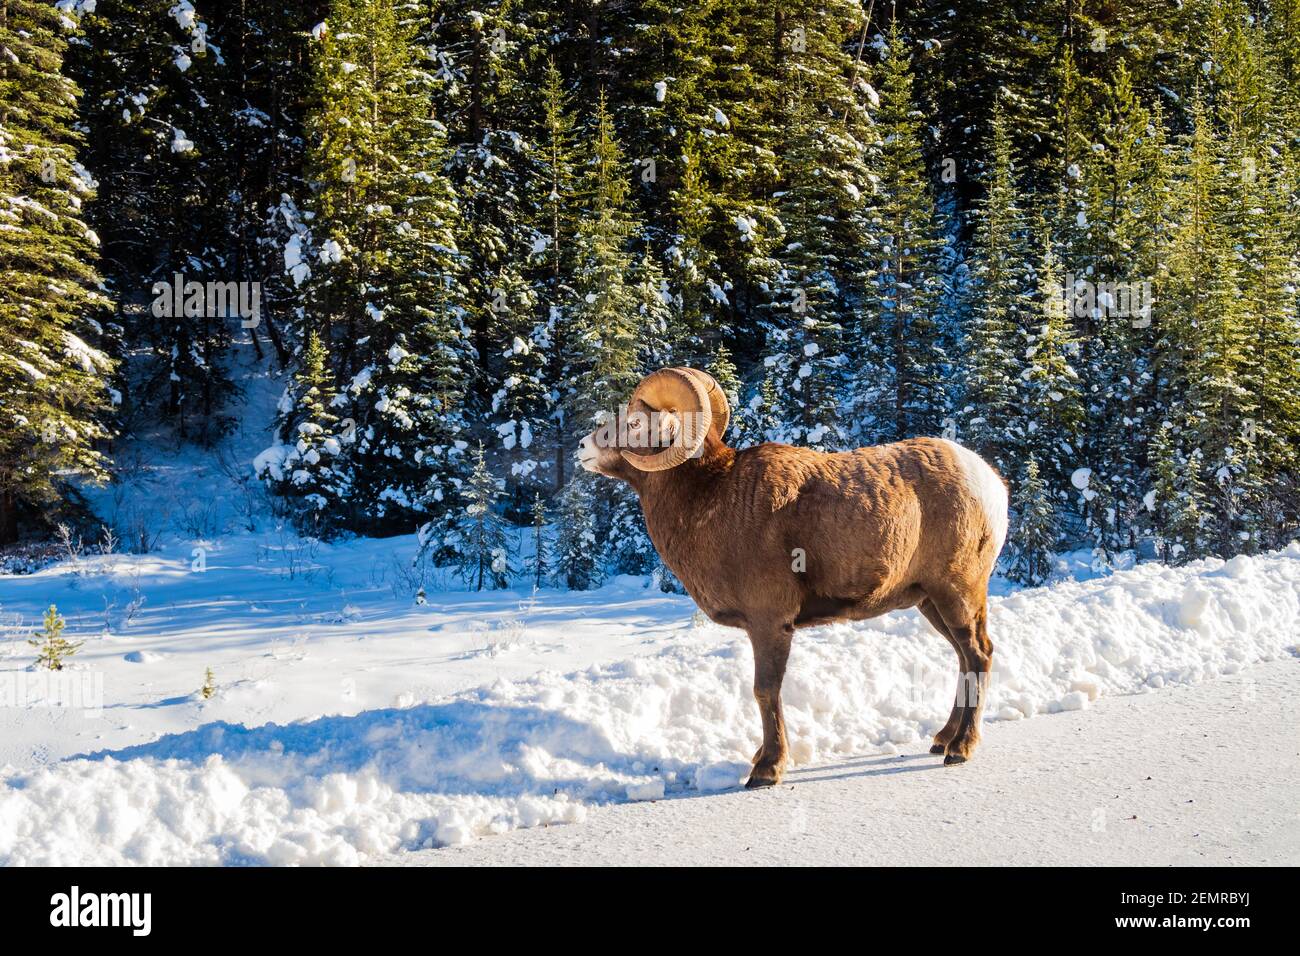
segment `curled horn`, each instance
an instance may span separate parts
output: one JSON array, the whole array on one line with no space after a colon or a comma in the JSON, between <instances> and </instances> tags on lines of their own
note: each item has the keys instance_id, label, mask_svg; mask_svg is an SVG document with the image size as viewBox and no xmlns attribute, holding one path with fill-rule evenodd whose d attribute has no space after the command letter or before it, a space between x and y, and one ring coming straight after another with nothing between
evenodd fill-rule
<instances>
[{"instance_id":1,"label":"curled horn","mask_svg":"<svg viewBox=\"0 0 1300 956\"><path fill-rule=\"evenodd\" d=\"M712 408L706 383L699 378L702 374L689 369L665 368L652 373L644 378L634 391L631 402L639 399L655 411L670 411L678 414L681 428L674 442L666 448L644 455L627 450L621 451L624 459L641 471L660 471L675 467L696 454L704 442L712 422Z\"/></svg>"},{"instance_id":2,"label":"curled horn","mask_svg":"<svg viewBox=\"0 0 1300 956\"><path fill-rule=\"evenodd\" d=\"M730 414L729 401L724 391L712 376L702 371L691 368L682 368L681 370L696 378L704 384L708 397L714 425L716 425L718 438L722 438L729 423Z\"/></svg>"}]
</instances>

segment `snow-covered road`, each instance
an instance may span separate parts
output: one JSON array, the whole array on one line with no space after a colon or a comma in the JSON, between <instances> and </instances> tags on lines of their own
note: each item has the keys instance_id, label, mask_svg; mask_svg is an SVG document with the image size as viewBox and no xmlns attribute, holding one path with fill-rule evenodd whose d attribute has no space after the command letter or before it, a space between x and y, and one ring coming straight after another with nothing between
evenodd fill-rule
<instances>
[{"instance_id":1,"label":"snow-covered road","mask_svg":"<svg viewBox=\"0 0 1300 956\"><path fill-rule=\"evenodd\" d=\"M688 796L596 808L583 824L521 830L463 845L372 860L389 865L947 865L963 864L1206 865L1300 865L1300 658L1259 664L1232 676L1159 693L1101 699L1086 711L1045 715L1029 721L987 723L979 755L970 765L947 769L915 743L896 756L872 756L797 768L779 789Z\"/></svg>"}]
</instances>

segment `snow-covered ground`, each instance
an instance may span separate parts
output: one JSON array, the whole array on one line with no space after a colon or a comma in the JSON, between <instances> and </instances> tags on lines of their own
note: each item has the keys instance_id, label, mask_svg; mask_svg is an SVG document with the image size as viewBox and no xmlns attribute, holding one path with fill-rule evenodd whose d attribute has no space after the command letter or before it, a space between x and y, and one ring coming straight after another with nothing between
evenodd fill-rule
<instances>
[{"instance_id":1,"label":"snow-covered ground","mask_svg":"<svg viewBox=\"0 0 1300 956\"><path fill-rule=\"evenodd\" d=\"M293 558L276 532L227 534L206 544L206 570L197 570L186 542L142 558L91 559L0 580L0 614L10 623L0 659L0 748L0 861L11 863L354 863L402 849L463 843L477 835L552 823L580 823L591 806L738 787L757 742L758 724L749 689L751 658L743 633L699 622L688 599L650 590L641 579L621 579L595 592L479 593L433 590L423 606L392 579L415 550L413 538L321 545ZM1148 563L1113 575L993 597L990 623L996 650L988 718L1004 721L1085 708L1099 696L1144 693L1172 684L1192 684L1292 654L1300 638L1300 544L1281 553L1173 568ZM941 726L950 704L956 669L949 648L914 611L800 633L784 688L794 761L801 766L910 748ZM69 618L69 635L86 642L69 673L89 696L73 707L44 705L27 633L51 601ZM210 701L198 694L208 666L216 681ZM124 610L137 592L146 600L129 619Z\"/></svg>"},{"instance_id":2,"label":"snow-covered ground","mask_svg":"<svg viewBox=\"0 0 1300 956\"><path fill-rule=\"evenodd\" d=\"M413 569L415 537L316 544L278 526L246 480L252 458L272 441L267 417L281 386L251 360L242 375L247 408L219 456L199 453L158 434L117 450L125 480L91 499L104 520L149 534L150 554L85 554L29 574L0 576L0 863L358 863L542 824L582 822L590 808L737 789L759 739L748 642L742 633L702 621L689 598L661 593L639 578L621 578L586 594L548 589L469 593L443 571ZM1086 709L1095 699L1194 684L1294 654L1300 638L1300 543L1280 553L1168 569L1155 563L1101 573L1075 554L1062 562L1061 582L1021 592L995 579L990 628L996 648L987 719L994 723ZM799 633L783 690L794 761L799 769L918 750L947 717L957 676L952 651L915 611ZM59 681L36 669L29 639L53 602L82 646ZM212 671L211 697L199 692Z\"/></svg>"}]
</instances>

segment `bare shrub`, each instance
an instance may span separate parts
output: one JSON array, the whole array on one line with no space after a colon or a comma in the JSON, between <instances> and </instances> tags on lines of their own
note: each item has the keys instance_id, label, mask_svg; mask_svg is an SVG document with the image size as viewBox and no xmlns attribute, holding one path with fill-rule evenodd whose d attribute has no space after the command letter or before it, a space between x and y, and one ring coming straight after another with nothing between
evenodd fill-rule
<instances>
[{"instance_id":1,"label":"bare shrub","mask_svg":"<svg viewBox=\"0 0 1300 956\"><path fill-rule=\"evenodd\" d=\"M411 598L423 591L441 589L445 584L445 574L434 566L425 548L421 549L412 560L407 561L397 556L393 557L390 566L392 574L392 589L394 596L401 598Z\"/></svg>"},{"instance_id":2,"label":"bare shrub","mask_svg":"<svg viewBox=\"0 0 1300 956\"><path fill-rule=\"evenodd\" d=\"M77 534L65 523L59 523L56 528L56 540L64 559L73 573L81 576L86 573L82 560L84 550L84 546L81 536Z\"/></svg>"},{"instance_id":3,"label":"bare shrub","mask_svg":"<svg viewBox=\"0 0 1300 956\"><path fill-rule=\"evenodd\" d=\"M217 454L217 463L221 472L230 482L234 489L233 508L245 530L252 532L257 531L257 517L272 510L264 483L256 478L250 465L237 459L228 448L222 447Z\"/></svg>"},{"instance_id":4,"label":"bare shrub","mask_svg":"<svg viewBox=\"0 0 1300 956\"><path fill-rule=\"evenodd\" d=\"M216 537L220 531L218 522L219 512L217 499L210 497L204 498L192 498L185 501L176 520L177 526L189 540L202 540Z\"/></svg>"}]
</instances>

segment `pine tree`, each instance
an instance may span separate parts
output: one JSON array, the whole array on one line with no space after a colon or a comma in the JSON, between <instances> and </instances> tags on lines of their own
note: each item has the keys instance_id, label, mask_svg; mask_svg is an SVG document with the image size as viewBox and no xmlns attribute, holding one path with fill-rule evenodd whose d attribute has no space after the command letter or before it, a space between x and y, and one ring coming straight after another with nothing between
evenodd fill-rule
<instances>
[{"instance_id":1,"label":"pine tree","mask_svg":"<svg viewBox=\"0 0 1300 956\"><path fill-rule=\"evenodd\" d=\"M1052 106L1056 99L1043 88L1061 55L1061 4L978 0L924 0L910 4L889 4L888 11L899 19L900 31L921 43L921 52L915 59L916 105L932 128L931 156L949 164L949 179L965 209L974 203L991 173L986 162L994 160L995 114L998 109L1009 110L1026 151L1026 173L1034 170L1057 128ZM876 10L883 17L886 9L877 3Z\"/></svg>"},{"instance_id":2,"label":"pine tree","mask_svg":"<svg viewBox=\"0 0 1300 956\"><path fill-rule=\"evenodd\" d=\"M493 426L498 444L498 456L509 466L510 484L518 502L524 490L550 484L547 472L556 465L545 443L550 426L554 391L549 385L550 349L553 341L548 324L538 321L535 314L537 299L518 290L512 298L503 286L498 286L493 293L501 307L494 310L494 333L509 340L498 351L499 372L491 377L501 385L491 394L488 424Z\"/></svg>"},{"instance_id":3,"label":"pine tree","mask_svg":"<svg viewBox=\"0 0 1300 956\"><path fill-rule=\"evenodd\" d=\"M1016 489L1011 506L1016 521L1009 536L1011 560L1007 572L1009 579L1028 586L1036 586L1045 582L1051 573L1053 553L1057 541L1056 506L1046 484L1040 476L1038 463L1031 455L1026 462L1023 476Z\"/></svg>"},{"instance_id":4,"label":"pine tree","mask_svg":"<svg viewBox=\"0 0 1300 956\"><path fill-rule=\"evenodd\" d=\"M668 214L673 217L674 230L668 238L667 256L672 280L668 298L674 312L672 352L689 366L706 349L705 340L720 335L726 324L723 317L732 305L729 289L734 292L734 285L721 271L718 252L710 240L720 198L707 184L700 156L704 147L699 136L688 134L682 144L680 180L673 190L665 190L672 205ZM729 136L729 127L716 132ZM716 137L704 137L711 146Z\"/></svg>"},{"instance_id":5,"label":"pine tree","mask_svg":"<svg viewBox=\"0 0 1300 956\"><path fill-rule=\"evenodd\" d=\"M1295 386L1300 379L1300 301L1295 290L1300 286L1300 259L1294 254L1298 244L1285 238L1287 219L1293 219L1294 200L1288 203L1285 176L1274 160L1261 157L1261 165L1254 181L1243 184L1242 202L1251 222L1237 244L1247 268L1243 293L1251 313L1246 330L1248 362L1241 375L1244 389L1253 397L1250 412L1239 424L1240 452L1247 466L1244 508L1252 540L1266 548L1282 547L1300 527L1300 392Z\"/></svg>"},{"instance_id":6,"label":"pine tree","mask_svg":"<svg viewBox=\"0 0 1300 956\"><path fill-rule=\"evenodd\" d=\"M1268 33L1267 46L1274 51L1278 76L1289 81L1293 93L1300 94L1300 0L1273 0L1268 4L1267 25Z\"/></svg>"},{"instance_id":7,"label":"pine tree","mask_svg":"<svg viewBox=\"0 0 1300 956\"><path fill-rule=\"evenodd\" d=\"M209 43L209 24L189 0L108 0L92 7L80 3L83 36L70 48L69 69L84 89L80 119L90 132L82 158L99 183L97 201L86 208L92 225L103 239L102 260L107 281L125 303L148 306L128 314L125 332L132 341L150 348L152 363L134 401L149 408L157 404L181 438L211 445L234 424L225 406L234 389L224 367L235 321L209 313L216 305L202 296L188 296L182 315L167 307L179 284L234 280L225 239L229 232L231 174L227 158L235 153L221 118L229 114L221 84L219 54Z\"/></svg>"},{"instance_id":8,"label":"pine tree","mask_svg":"<svg viewBox=\"0 0 1300 956\"><path fill-rule=\"evenodd\" d=\"M752 443L760 443L780 440L781 424L777 416L777 405L776 386L772 377L765 374L748 403L739 409L737 417L737 428Z\"/></svg>"},{"instance_id":9,"label":"pine tree","mask_svg":"<svg viewBox=\"0 0 1300 956\"><path fill-rule=\"evenodd\" d=\"M648 535L639 499L626 485L619 483L601 499L603 506L608 509L608 527L604 535L606 548L605 563L615 574L643 575L651 573L659 563L658 555Z\"/></svg>"},{"instance_id":10,"label":"pine tree","mask_svg":"<svg viewBox=\"0 0 1300 956\"><path fill-rule=\"evenodd\" d=\"M816 448L842 447L847 434L840 423L839 406L848 362L842 348L848 316L846 283L848 266L840 260L846 247L827 225L827 220L855 218L859 212L843 195L839 183L825 173L830 164L822 145L831 126L824 105L813 102L810 90L798 85L792 93L787 123L793 134L781 161L782 189L775 208L784 233L773 252L774 274L770 286L770 302L763 311L766 342L764 364L774 381L781 440ZM848 216L835 217L836 207L847 210Z\"/></svg>"},{"instance_id":11,"label":"pine tree","mask_svg":"<svg viewBox=\"0 0 1300 956\"><path fill-rule=\"evenodd\" d=\"M462 262L454 234L458 215L455 197L443 172L447 155L442 124L432 116L413 23L400 19L391 7L373 0L341 0L317 34L312 107L307 120L310 230L311 274L304 286L303 337L315 330L324 340L338 388L332 406L354 425L355 439L335 467L349 492L347 512L327 516L336 525L372 531L405 530L421 517L433 521L432 534L456 498L467 443L463 410L472 358L461 282Z\"/></svg>"},{"instance_id":12,"label":"pine tree","mask_svg":"<svg viewBox=\"0 0 1300 956\"><path fill-rule=\"evenodd\" d=\"M1275 547L1286 539L1287 509L1296 514L1297 417L1300 401L1293 383L1300 377L1300 328L1296 281L1300 274L1300 231L1296 227L1297 182L1287 171L1288 144L1297 139L1286 88L1277 73L1268 32L1241 2L1224 2L1216 10L1209 89L1218 141L1219 213L1236 265L1240 315L1240 356L1234 372L1238 389L1231 406L1236 422L1222 421L1223 429L1236 431L1235 440L1224 446L1211 500L1218 503L1214 549L1221 555L1257 548L1262 540Z\"/></svg>"},{"instance_id":13,"label":"pine tree","mask_svg":"<svg viewBox=\"0 0 1300 956\"><path fill-rule=\"evenodd\" d=\"M637 228L625 207L628 191L625 162L615 136L612 119L602 97L593 119L587 163L578 189L586 210L575 237L574 260L575 307L566 339L565 378L572 383L565 397L567 421L576 433L593 427L598 413L612 414L620 403L626 401L641 376L636 292L628 281L634 266L629 244Z\"/></svg>"},{"instance_id":14,"label":"pine tree","mask_svg":"<svg viewBox=\"0 0 1300 956\"><path fill-rule=\"evenodd\" d=\"M720 344L705 369L714 379L722 390L733 413L728 432L722 439L735 447L742 447L750 442L741 424L739 415L743 386L729 349L724 344Z\"/></svg>"},{"instance_id":15,"label":"pine tree","mask_svg":"<svg viewBox=\"0 0 1300 956\"><path fill-rule=\"evenodd\" d=\"M467 419L486 421L492 463L507 477L512 509L521 513L532 490L555 481L546 472L564 464L551 456L545 436L554 407L552 340L546 262L554 237L548 221L552 202L544 187L549 133L556 132L536 123L536 89L543 77L533 54L542 45L539 33L547 11L506 3L480 5L453 1L439 4L420 26L431 75L426 93L447 131L446 174L457 196L456 243L461 258L462 316L477 361L465 367ZM548 71L543 82L548 107L562 115L549 117L563 127L564 98L559 76Z\"/></svg>"},{"instance_id":16,"label":"pine tree","mask_svg":"<svg viewBox=\"0 0 1300 956\"><path fill-rule=\"evenodd\" d=\"M648 242L631 276L639 347L638 367L647 371L680 363L676 361L679 346L683 344L666 277Z\"/></svg>"},{"instance_id":17,"label":"pine tree","mask_svg":"<svg viewBox=\"0 0 1300 956\"><path fill-rule=\"evenodd\" d=\"M101 348L111 336L102 325L108 304L97 270L99 238L85 223L82 204L93 196L95 182L76 157L81 138L75 125L79 88L60 72L66 45L64 15L46 3L9 0L0 19L0 545L17 540L21 519L51 513L68 491L72 476L95 483L106 477L106 462L97 445L109 435L114 362Z\"/></svg>"},{"instance_id":18,"label":"pine tree","mask_svg":"<svg viewBox=\"0 0 1300 956\"><path fill-rule=\"evenodd\" d=\"M548 496L586 494L567 526L576 581L657 568L635 501L612 482L570 481L574 439L624 400L648 368L682 364L711 370L734 404L733 444L776 439L829 448L949 431L1015 477L1033 460L1062 547L1090 540L1105 555L1149 543L1169 562L1284 546L1300 529L1300 46L1296 0L1203 0L1156 4L919 1L896 10L841 0L516 4L452 0L393 9L372 0L289 0L270 8L170 0L0 1L0 542L74 505L77 484L102 476L115 396L142 427L166 419L178 437L212 443L230 423L235 344L272 345L287 377L277 441L257 462L304 533L421 531L437 561L456 559L477 441L488 472L506 483L491 513L523 523ZM225 316L155 314L149 290L176 280L261 280L261 324L245 331ZM130 379L111 361L130 354Z\"/></svg>"},{"instance_id":19,"label":"pine tree","mask_svg":"<svg viewBox=\"0 0 1300 956\"><path fill-rule=\"evenodd\" d=\"M969 292L971 306L964 365L965 426L962 441L985 457L1000 470L1009 470L1018 451L1007 427L1017 409L1018 335L1029 296L1035 291L1035 274L1028 247L1028 226L1022 205L1007 117L1000 105L993 111L990 174L986 197L976 205L976 224Z\"/></svg>"},{"instance_id":20,"label":"pine tree","mask_svg":"<svg viewBox=\"0 0 1300 956\"><path fill-rule=\"evenodd\" d=\"M694 365L760 301L776 224L769 191L777 179L775 111L780 70L777 58L787 55L791 37L780 35L784 25L803 17L801 4L777 12L771 33L753 29L756 22L773 19L773 13L751 0L706 0L685 6L665 0L648 0L635 6L613 46L636 51L605 74L592 74L590 61L578 67L590 83L609 92L637 171L633 191L643 210L642 220L664 257L670 289L681 318L676 361ZM839 1L824 6L805 63L810 69L838 51L843 5Z\"/></svg>"},{"instance_id":21,"label":"pine tree","mask_svg":"<svg viewBox=\"0 0 1300 956\"><path fill-rule=\"evenodd\" d=\"M912 94L911 59L895 22L890 27L883 64L877 128L881 141L878 191L874 201L872 223L877 274L868 289L866 308L878 324L866 334L881 365L864 368L858 387L875 419L868 436L873 440L886 441L940 432L947 405L944 384L947 359L936 314L943 290L942 240L921 151L921 131Z\"/></svg>"},{"instance_id":22,"label":"pine tree","mask_svg":"<svg viewBox=\"0 0 1300 956\"><path fill-rule=\"evenodd\" d=\"M85 642L71 642L62 635L66 625L65 619L59 614L55 605L51 604L44 615L43 628L36 638L31 639L27 642L38 650L36 665L54 671L64 670L66 659L74 655Z\"/></svg>"},{"instance_id":23,"label":"pine tree","mask_svg":"<svg viewBox=\"0 0 1300 956\"><path fill-rule=\"evenodd\" d=\"M1243 386L1241 372L1247 360L1246 324L1248 307L1241 294L1241 266L1224 219L1224 182L1212 122L1200 102L1193 106L1194 129L1186 138L1186 154L1175 201L1177 223L1170 250L1167 283L1168 343L1163 385L1169 390L1166 405L1178 429L1181 461L1205 470L1192 482L1205 489L1206 543L1220 553L1234 553L1241 502L1237 478L1240 474L1239 435L1243 420L1252 416L1254 398Z\"/></svg>"},{"instance_id":24,"label":"pine tree","mask_svg":"<svg viewBox=\"0 0 1300 956\"><path fill-rule=\"evenodd\" d=\"M334 394L327 364L327 353L320 336L313 331L308 338L292 388L286 391L281 401L284 430L288 443L263 454L257 464L259 476L267 480L274 493L291 501L291 516L301 532L315 534L330 530L330 515L336 515L348 497L349 483L338 467L344 444L352 444L356 439L354 422L341 423L332 409Z\"/></svg>"},{"instance_id":25,"label":"pine tree","mask_svg":"<svg viewBox=\"0 0 1300 956\"><path fill-rule=\"evenodd\" d=\"M1088 415L1094 426L1085 434L1084 453L1111 492L1115 518L1105 534L1108 549L1133 548L1146 468L1140 449L1147 444L1155 394L1151 357L1155 344L1153 288L1160 268L1160 253L1170 223L1164 137L1160 118L1140 106L1127 69L1121 61L1105 91L1103 117L1081 175L1086 213L1086 248L1075 252L1073 280L1089 282L1095 291L1090 314L1083 317L1091 333L1084 343L1080 372L1087 391Z\"/></svg>"},{"instance_id":26,"label":"pine tree","mask_svg":"<svg viewBox=\"0 0 1300 956\"><path fill-rule=\"evenodd\" d=\"M315 41L311 32L323 15L317 0L282 0L273 4L202 4L211 44L220 50L220 69L204 73L212 79L205 97L212 105L206 123L218 125L220 183L212 191L226 197L227 227L216 235L225 240L220 267L227 278L259 282L260 312L246 334L258 359L264 358L263 336L272 347L280 369L292 364L292 343L287 336L286 321L298 300L295 283L283 268L285 244L295 232L281 205L287 204L296 213L291 197L303 197L308 191L303 179L304 152L303 121L307 106L309 53Z\"/></svg>"},{"instance_id":27,"label":"pine tree","mask_svg":"<svg viewBox=\"0 0 1300 956\"><path fill-rule=\"evenodd\" d=\"M550 459L550 489L557 493L564 487L568 476L570 426L565 413L571 410L561 398L569 393L566 373L575 297L572 287L573 240L576 227L576 166L574 122L564 81L554 59L548 59L543 86L542 112L535 137L538 144L534 189L537 194L532 206L536 211L533 284L538 305L538 327L533 339L547 356L544 368L546 421L529 427L535 437L542 436Z\"/></svg>"},{"instance_id":28,"label":"pine tree","mask_svg":"<svg viewBox=\"0 0 1300 956\"><path fill-rule=\"evenodd\" d=\"M481 442L471 456L472 470L463 489L463 510L455 519L452 529L444 538L444 544L454 552L453 561L462 580L476 591L484 588L501 589L508 587L512 571L510 559L510 541L505 522L495 509L501 495L500 482L490 472Z\"/></svg>"},{"instance_id":29,"label":"pine tree","mask_svg":"<svg viewBox=\"0 0 1300 956\"><path fill-rule=\"evenodd\" d=\"M1043 159L1043 177L1052 190L1047 215L1054 231L1054 245L1059 251L1066 276L1077 276L1076 283L1091 278L1094 271L1092 235L1089 230L1088 192L1083 173L1093 141L1087 120L1096 114L1092 84L1079 72L1073 38L1059 57L1059 67L1053 70L1052 87L1056 105L1055 132L1050 139L1050 147ZM1093 309L1071 308L1076 333L1087 350L1097 350L1099 341ZM1089 353L1083 360L1085 376L1097 363ZM1091 381L1084 390L1090 392Z\"/></svg>"},{"instance_id":30,"label":"pine tree","mask_svg":"<svg viewBox=\"0 0 1300 956\"><path fill-rule=\"evenodd\" d=\"M794 4L777 14L770 64L766 67L775 96L769 124L785 132L777 158L778 179L771 197L775 222L765 230L771 240L763 275L768 301L757 312L762 316L764 376L772 378L780 427L773 437L818 448L836 448L857 443L857 416L841 412L850 375L848 352L862 347L859 321L867 284L875 277L868 257L874 254L869 202L876 182L870 163L878 136L869 111L877 96L867 82L868 69L848 54L852 38L860 38L863 13L848 4Z\"/></svg>"},{"instance_id":31,"label":"pine tree","mask_svg":"<svg viewBox=\"0 0 1300 956\"><path fill-rule=\"evenodd\" d=\"M540 492L536 492L533 499L531 513L533 546L531 568L534 589L541 588L550 575L550 543L548 531L549 515L543 498Z\"/></svg>"},{"instance_id":32,"label":"pine tree","mask_svg":"<svg viewBox=\"0 0 1300 956\"><path fill-rule=\"evenodd\" d=\"M598 586L602 579L600 553L596 532L596 519L594 505L595 494L594 483L585 472L577 472L567 486L560 499L558 534L554 552L554 572L558 581L570 590L587 590Z\"/></svg>"},{"instance_id":33,"label":"pine tree","mask_svg":"<svg viewBox=\"0 0 1300 956\"><path fill-rule=\"evenodd\" d=\"M1044 247L1037 271L1036 311L1025 315L1020 351L1023 364L1018 383L1019 414L1015 416L1012 431L1017 441L1016 457L1022 461L1034 460L1050 495L1058 498L1071 474L1077 467L1084 421L1079 377L1074 365L1078 352L1068 320L1059 269L1045 223L1040 217L1036 231L1043 237Z\"/></svg>"},{"instance_id":34,"label":"pine tree","mask_svg":"<svg viewBox=\"0 0 1300 956\"><path fill-rule=\"evenodd\" d=\"M1157 554L1165 564L1179 564L1201 553L1204 496L1198 469L1199 452L1184 456L1180 453L1173 424L1166 420L1156 430L1149 453L1152 469L1153 486L1145 499Z\"/></svg>"}]
</instances>

